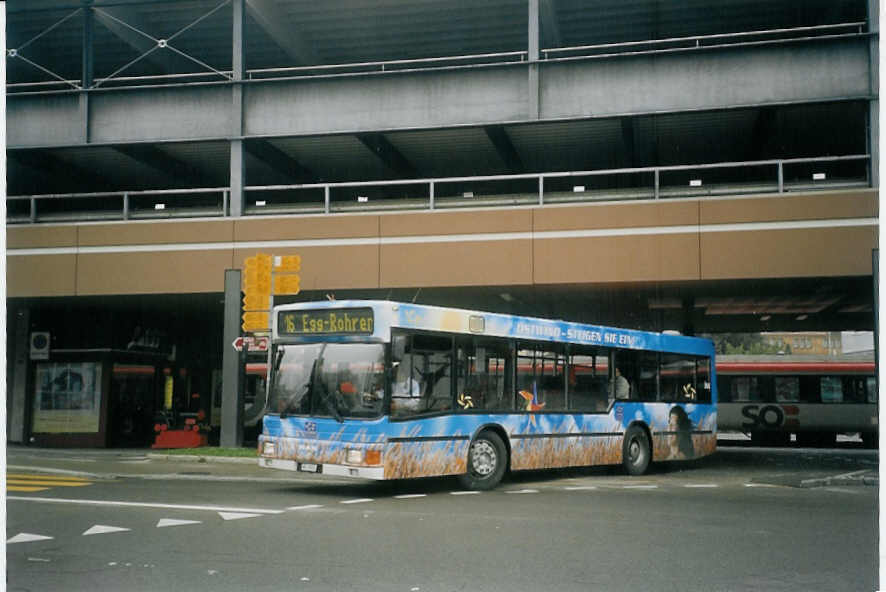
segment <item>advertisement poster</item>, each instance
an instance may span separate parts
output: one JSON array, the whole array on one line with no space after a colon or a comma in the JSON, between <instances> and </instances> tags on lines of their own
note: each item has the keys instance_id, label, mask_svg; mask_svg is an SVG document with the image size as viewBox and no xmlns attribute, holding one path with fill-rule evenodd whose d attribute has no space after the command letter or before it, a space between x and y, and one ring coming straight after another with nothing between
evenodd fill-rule
<instances>
[{"instance_id":1,"label":"advertisement poster","mask_svg":"<svg viewBox=\"0 0 886 592\"><path fill-rule=\"evenodd\" d=\"M99 431L101 392L101 364L94 362L80 363L42 363L37 365L36 374L36 391L34 403L33 433L95 433Z\"/></svg>"}]
</instances>

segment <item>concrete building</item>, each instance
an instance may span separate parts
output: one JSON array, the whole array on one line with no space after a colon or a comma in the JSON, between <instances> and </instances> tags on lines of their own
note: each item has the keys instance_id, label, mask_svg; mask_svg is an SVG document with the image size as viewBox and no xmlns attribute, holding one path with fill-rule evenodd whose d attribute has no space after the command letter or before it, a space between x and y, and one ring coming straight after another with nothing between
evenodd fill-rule
<instances>
[{"instance_id":1,"label":"concrete building","mask_svg":"<svg viewBox=\"0 0 886 592\"><path fill-rule=\"evenodd\" d=\"M302 255L301 299L384 297L648 329L688 332L873 330L873 260L878 228L878 4L873 0L582 1L578 0L407 0L305 2L285 0L12 0L7 9L8 307L8 432L10 441L70 445L144 444L150 440L153 415L171 397L180 409L206 409L219 388L224 351L225 272L257 252Z\"/></svg>"}]
</instances>

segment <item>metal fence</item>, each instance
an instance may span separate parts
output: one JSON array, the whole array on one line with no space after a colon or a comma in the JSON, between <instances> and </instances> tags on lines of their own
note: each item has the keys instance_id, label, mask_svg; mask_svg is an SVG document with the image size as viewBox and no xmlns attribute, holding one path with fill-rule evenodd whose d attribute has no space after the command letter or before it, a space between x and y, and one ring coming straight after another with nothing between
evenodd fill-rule
<instances>
[{"instance_id":1,"label":"metal fence","mask_svg":"<svg viewBox=\"0 0 886 592\"><path fill-rule=\"evenodd\" d=\"M862 187L870 187L870 155L839 156L687 165L505 175L282 185L246 186L243 193L242 216L422 210L427 211L455 208L542 206L561 203L582 203L766 194ZM68 221L125 220L231 216L230 187L40 195L7 196L7 224L29 224Z\"/></svg>"}]
</instances>

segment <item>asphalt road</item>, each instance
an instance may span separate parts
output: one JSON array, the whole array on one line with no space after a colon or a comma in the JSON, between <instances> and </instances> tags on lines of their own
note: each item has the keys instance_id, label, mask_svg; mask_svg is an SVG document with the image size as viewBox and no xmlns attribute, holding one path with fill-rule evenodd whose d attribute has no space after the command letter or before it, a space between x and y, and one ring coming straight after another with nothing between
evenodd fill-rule
<instances>
[{"instance_id":1,"label":"asphalt road","mask_svg":"<svg viewBox=\"0 0 886 592\"><path fill-rule=\"evenodd\" d=\"M40 451L24 448L7 451L7 565L9 590L173 590L304 590L429 592L447 590L513 591L532 590L876 590L878 573L877 454L873 451L727 448L702 462L656 467L651 475L630 479L614 467L514 474L494 492L465 493L449 478L396 482L333 480L263 470L253 465L171 461L147 456L143 451Z\"/></svg>"}]
</instances>

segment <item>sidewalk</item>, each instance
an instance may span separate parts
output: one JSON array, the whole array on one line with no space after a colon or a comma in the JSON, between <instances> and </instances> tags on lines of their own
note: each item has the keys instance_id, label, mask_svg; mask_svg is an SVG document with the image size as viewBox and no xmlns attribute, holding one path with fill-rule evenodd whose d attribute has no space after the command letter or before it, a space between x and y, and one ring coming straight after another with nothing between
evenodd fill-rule
<instances>
[{"instance_id":1,"label":"sidewalk","mask_svg":"<svg viewBox=\"0 0 886 592\"><path fill-rule=\"evenodd\" d=\"M121 478L210 480L225 481L305 481L305 474L296 475L290 472L265 469L258 466L258 458L200 456L196 455L174 455L151 449L56 449L9 445L6 449L6 463L8 472L30 472L61 475L67 475L99 480L109 480Z\"/></svg>"}]
</instances>

